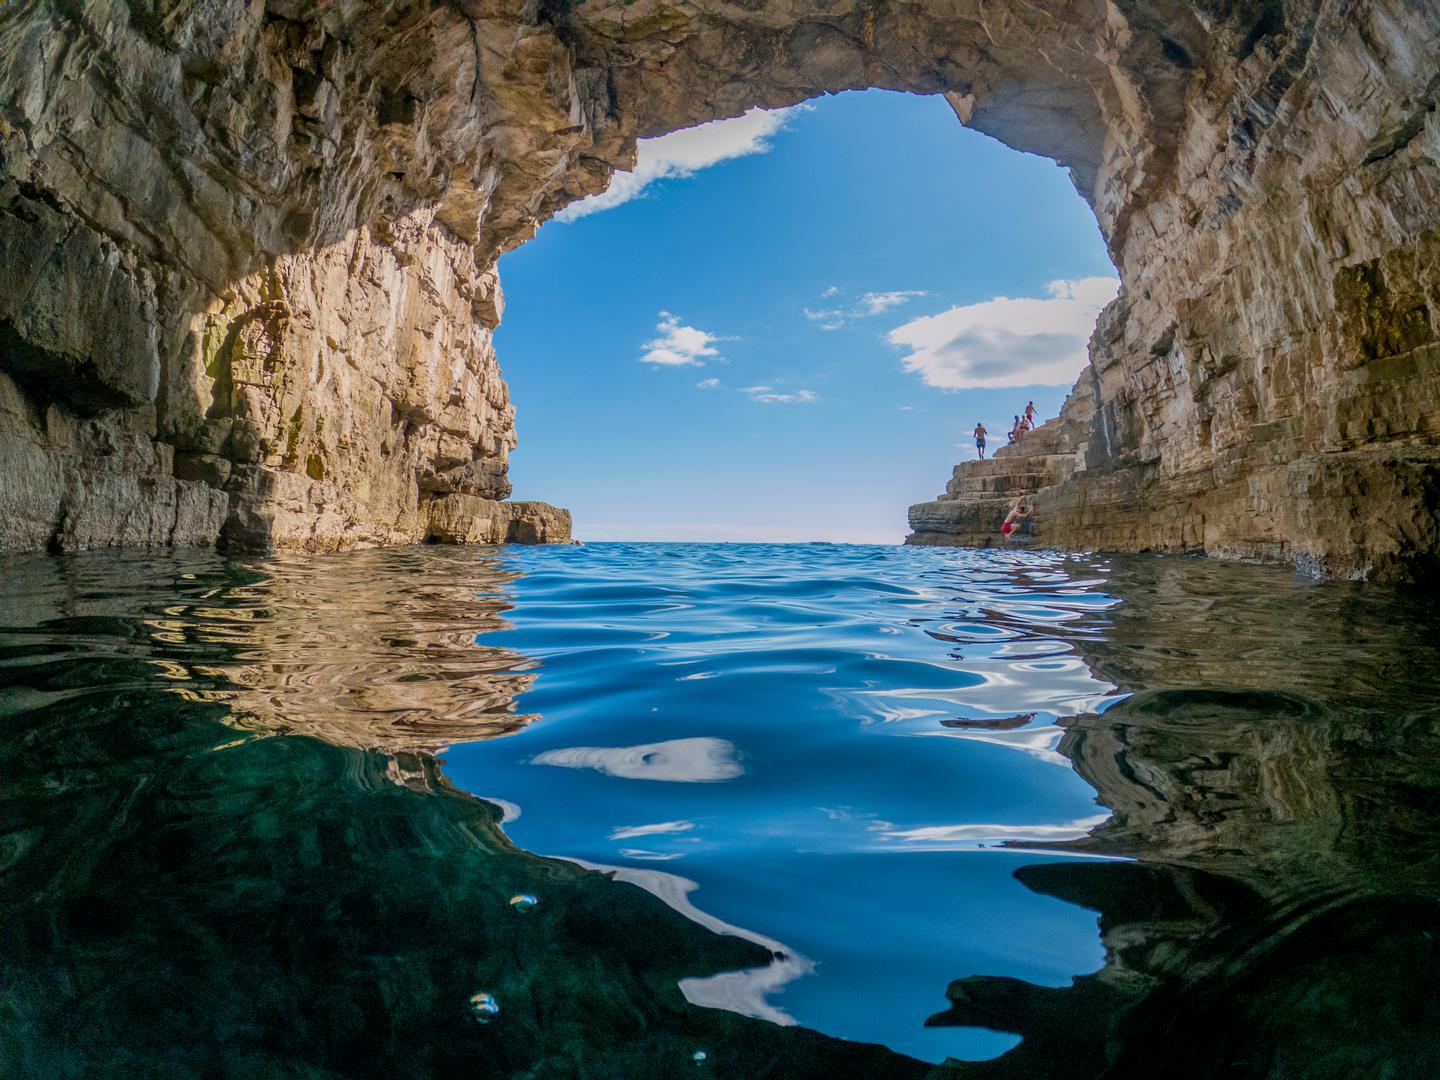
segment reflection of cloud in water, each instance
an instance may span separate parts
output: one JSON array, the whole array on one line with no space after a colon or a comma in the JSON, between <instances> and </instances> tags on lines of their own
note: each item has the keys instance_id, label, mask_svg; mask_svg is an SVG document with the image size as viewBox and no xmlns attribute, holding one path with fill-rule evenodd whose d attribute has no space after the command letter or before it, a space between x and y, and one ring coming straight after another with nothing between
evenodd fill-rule
<instances>
[{"instance_id":1,"label":"reflection of cloud in water","mask_svg":"<svg viewBox=\"0 0 1440 1080\"><path fill-rule=\"evenodd\" d=\"M615 840L628 839L653 835L666 835L690 831L695 828L694 823L689 821L671 821L645 825L618 828L610 834L610 839Z\"/></svg>"},{"instance_id":2,"label":"reflection of cloud in water","mask_svg":"<svg viewBox=\"0 0 1440 1080\"><path fill-rule=\"evenodd\" d=\"M949 730L915 733L924 737L934 737L955 738L988 743L1025 752L1043 761L1069 769L1073 766L1071 760L1057 751L1064 732L1058 726L1047 726L1009 731L977 730Z\"/></svg>"},{"instance_id":3,"label":"reflection of cloud in water","mask_svg":"<svg viewBox=\"0 0 1440 1080\"><path fill-rule=\"evenodd\" d=\"M686 918L716 933L736 936L770 950L775 955L770 964L762 968L723 972L710 977L682 979L678 985L688 1002L701 1007L717 1008L784 1026L795 1025L794 1017L766 1001L768 995L814 970L814 963L775 940L726 922L697 908L688 895L698 888L697 882L676 875L648 868L616 867L568 857L561 857L586 868L611 875L614 879L636 885L655 896Z\"/></svg>"},{"instance_id":4,"label":"reflection of cloud in water","mask_svg":"<svg viewBox=\"0 0 1440 1080\"><path fill-rule=\"evenodd\" d=\"M708 782L729 780L741 775L744 770L736 759L736 747L727 740L705 737L696 737L625 747L574 747L549 750L535 756L531 763L572 768L591 768L617 778L677 782Z\"/></svg>"},{"instance_id":5,"label":"reflection of cloud in water","mask_svg":"<svg viewBox=\"0 0 1440 1080\"><path fill-rule=\"evenodd\" d=\"M1055 843L1081 839L1108 820L1108 813L1068 822L1048 825L1015 825L980 823L931 826L882 832L881 839L899 841L908 846L949 849L954 848L967 849L990 843Z\"/></svg>"}]
</instances>

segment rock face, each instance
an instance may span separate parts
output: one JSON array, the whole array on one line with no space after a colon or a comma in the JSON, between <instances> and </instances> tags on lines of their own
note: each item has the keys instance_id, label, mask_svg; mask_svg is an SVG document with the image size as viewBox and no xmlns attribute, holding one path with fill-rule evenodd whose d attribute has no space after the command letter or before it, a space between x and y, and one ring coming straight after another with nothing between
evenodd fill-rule
<instances>
[{"instance_id":1,"label":"rock face","mask_svg":"<svg viewBox=\"0 0 1440 1080\"><path fill-rule=\"evenodd\" d=\"M485 195L448 175L463 163L477 183L490 183L495 152L482 146L493 112L467 104L468 122L420 106L420 96L451 94L458 69L426 66L429 55L467 56L466 88L477 82L475 27L461 16L436 17L421 5L393 23L378 4L314 22L299 18L312 4L133 4L13 7L0 17L0 135L4 148L0 199L0 550L223 541L232 548L312 550L435 539L487 542L569 540L569 516L538 503L508 504L507 456L515 444L514 413L490 343L503 306L492 255L477 233ZM526 149L501 131L492 136L514 154Z\"/></svg>"},{"instance_id":2,"label":"rock face","mask_svg":"<svg viewBox=\"0 0 1440 1080\"><path fill-rule=\"evenodd\" d=\"M1035 539L1054 545L1123 550L1200 550L1229 556L1289 561L1321 573L1361 577L1433 573L1440 548L1440 310L1434 305L1440 281L1440 129L1436 109L1440 14L1431 5L1354 4L1336 18L1271 5L1226 68L1202 61L1186 72L1185 105L1164 178L1130 194L1112 218L1100 191L1095 204L1126 287L1102 318L1091 344L1092 363L1055 421L999 452L994 462L962 464L939 500L911 508L912 543L998 543L999 523L1014 495L1033 497Z\"/></svg>"},{"instance_id":3,"label":"rock face","mask_svg":"<svg viewBox=\"0 0 1440 1080\"><path fill-rule=\"evenodd\" d=\"M1404 573L1433 563L1440 546L1440 346L1437 342L1440 10L1408 0L1358 0L1341 6L1277 0L1040 0L1024 5L973 2L561 0L355 1L318 5L289 0L99 0L85 5L15 4L0 15L0 493L0 548L207 540L313 549L446 535L449 498L503 499L515 425L489 340L502 308L494 261L557 210L633 164L636 137L862 86L946 95L962 122L1067 164L1098 220L1125 285L1093 339L1093 362L1065 409L1062 441L1009 475L1040 476L1036 540L1117 548L1186 548L1299 561L1333 574ZM919 539L967 541L957 506L918 510Z\"/></svg>"}]
</instances>

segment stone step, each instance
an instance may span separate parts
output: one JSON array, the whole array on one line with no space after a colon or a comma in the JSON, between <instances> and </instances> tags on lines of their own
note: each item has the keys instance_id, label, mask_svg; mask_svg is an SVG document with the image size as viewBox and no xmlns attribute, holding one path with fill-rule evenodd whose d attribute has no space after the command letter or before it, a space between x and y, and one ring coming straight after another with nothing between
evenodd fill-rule
<instances>
[{"instance_id":1,"label":"stone step","mask_svg":"<svg viewBox=\"0 0 1440 1080\"><path fill-rule=\"evenodd\" d=\"M959 464L954 469L945 491L936 501L945 502L970 499L988 501L1030 495L1045 487L1063 482L1074 472L1077 462L1076 454L1052 454L1020 455L1016 454L997 459L976 460Z\"/></svg>"},{"instance_id":2,"label":"stone step","mask_svg":"<svg viewBox=\"0 0 1440 1080\"><path fill-rule=\"evenodd\" d=\"M1001 533L1002 523L1017 499L1043 499L1044 490L1065 482L1075 471L1080 460L1076 449L1080 444L1076 427L1055 421L1025 434L1018 441L997 448L991 457L967 461L955 466L945 492L935 500L910 507L911 534L907 544L957 544L971 546L1030 546L1035 519L1026 520L1008 540Z\"/></svg>"},{"instance_id":3,"label":"stone step","mask_svg":"<svg viewBox=\"0 0 1440 1080\"><path fill-rule=\"evenodd\" d=\"M953 479L947 486L947 492L954 494L982 494L1010 491L1032 491L1053 482L1048 473L1014 473L983 477L964 476Z\"/></svg>"},{"instance_id":4,"label":"stone step","mask_svg":"<svg viewBox=\"0 0 1440 1080\"><path fill-rule=\"evenodd\" d=\"M1033 471L1047 471L1060 467L1070 467L1076 459L1074 453L1056 453L1054 454L1012 455L1001 458L991 458L961 462L955 466L953 472L957 475L997 475L1007 473Z\"/></svg>"}]
</instances>

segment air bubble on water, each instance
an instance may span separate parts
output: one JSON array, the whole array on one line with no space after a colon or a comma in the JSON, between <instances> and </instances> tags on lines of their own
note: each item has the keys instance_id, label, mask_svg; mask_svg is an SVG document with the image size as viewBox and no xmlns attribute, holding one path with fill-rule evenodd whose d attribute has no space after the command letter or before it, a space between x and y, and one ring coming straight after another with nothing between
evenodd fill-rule
<instances>
[{"instance_id":1,"label":"air bubble on water","mask_svg":"<svg viewBox=\"0 0 1440 1080\"><path fill-rule=\"evenodd\" d=\"M480 1023L487 1023L498 1015L500 1010L498 1003L492 994L485 992L476 992L469 1000L472 1013Z\"/></svg>"},{"instance_id":2,"label":"air bubble on water","mask_svg":"<svg viewBox=\"0 0 1440 1080\"><path fill-rule=\"evenodd\" d=\"M707 1053L703 1050L696 1050L692 1056L692 1060L698 1063L703 1063L708 1057Z\"/></svg>"},{"instance_id":3,"label":"air bubble on water","mask_svg":"<svg viewBox=\"0 0 1440 1080\"><path fill-rule=\"evenodd\" d=\"M538 905L538 898L530 894L518 894L510 898L509 904L513 909L522 914L528 912Z\"/></svg>"}]
</instances>

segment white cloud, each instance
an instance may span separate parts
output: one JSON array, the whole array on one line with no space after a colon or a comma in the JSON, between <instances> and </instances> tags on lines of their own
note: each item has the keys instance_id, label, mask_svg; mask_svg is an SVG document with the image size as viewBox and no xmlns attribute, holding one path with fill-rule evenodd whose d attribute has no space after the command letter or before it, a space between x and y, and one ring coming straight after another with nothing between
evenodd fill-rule
<instances>
[{"instance_id":1,"label":"white cloud","mask_svg":"<svg viewBox=\"0 0 1440 1080\"><path fill-rule=\"evenodd\" d=\"M742 388L742 392L749 396L751 400L767 404L779 404L812 403L817 400L817 396L813 391L801 389L791 393L780 392L767 385L759 385Z\"/></svg>"},{"instance_id":2,"label":"white cloud","mask_svg":"<svg viewBox=\"0 0 1440 1080\"><path fill-rule=\"evenodd\" d=\"M687 177L700 170L731 159L766 152L771 148L768 138L783 128L792 114L806 107L798 107L768 111L755 108L739 117L710 122L655 138L639 140L636 168L630 173L616 172L606 191L574 203L556 215L556 220L569 221L618 206L641 195L648 186L662 179Z\"/></svg>"},{"instance_id":3,"label":"white cloud","mask_svg":"<svg viewBox=\"0 0 1440 1080\"><path fill-rule=\"evenodd\" d=\"M641 358L642 362L665 366L703 365L704 359L719 356L712 344L719 339L716 335L681 323L678 317L668 312L661 311L656 329L661 333L660 337L644 343L643 347L646 351Z\"/></svg>"},{"instance_id":4,"label":"white cloud","mask_svg":"<svg viewBox=\"0 0 1440 1080\"><path fill-rule=\"evenodd\" d=\"M711 377L700 381L696 384L697 388L709 390L710 389L718 389L721 384L719 379Z\"/></svg>"},{"instance_id":5,"label":"white cloud","mask_svg":"<svg viewBox=\"0 0 1440 1080\"><path fill-rule=\"evenodd\" d=\"M820 323L820 329L829 331L838 330L844 325L844 312L839 309L827 309L817 310L806 307L802 309L805 317L810 320Z\"/></svg>"},{"instance_id":6,"label":"white cloud","mask_svg":"<svg viewBox=\"0 0 1440 1080\"><path fill-rule=\"evenodd\" d=\"M881 314L891 308L907 303L910 299L927 295L925 290L903 290L886 292L867 292L861 297L857 307L860 313L866 316L873 316Z\"/></svg>"},{"instance_id":7,"label":"white cloud","mask_svg":"<svg viewBox=\"0 0 1440 1080\"><path fill-rule=\"evenodd\" d=\"M911 350L902 362L906 370L920 375L926 384L945 389L978 388L1068 384L1078 376L1087 361L1087 343L1100 310L1114 297L1120 282L1107 276L1050 282L1048 299L999 297L908 322L889 333L891 343Z\"/></svg>"},{"instance_id":8,"label":"white cloud","mask_svg":"<svg viewBox=\"0 0 1440 1080\"><path fill-rule=\"evenodd\" d=\"M878 316L886 311L904 304L914 298L929 295L925 290L896 290L885 292L866 292L852 304L839 307L819 309L803 308L805 318L820 324L820 329L829 331L838 330L849 320ZM821 295L823 299L833 298L842 291L838 286L830 286Z\"/></svg>"}]
</instances>

